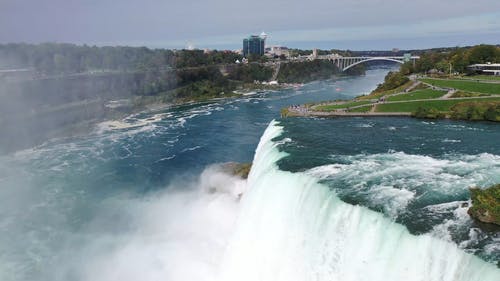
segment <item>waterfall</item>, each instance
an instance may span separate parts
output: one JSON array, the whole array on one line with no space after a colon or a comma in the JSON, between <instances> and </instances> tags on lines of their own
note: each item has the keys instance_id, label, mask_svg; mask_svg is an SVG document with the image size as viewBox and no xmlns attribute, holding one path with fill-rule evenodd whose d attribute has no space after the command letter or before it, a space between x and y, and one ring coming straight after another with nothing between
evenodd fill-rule
<instances>
[{"instance_id":1,"label":"waterfall","mask_svg":"<svg viewBox=\"0 0 500 281\"><path fill-rule=\"evenodd\" d=\"M248 181L248 190L242 198L240 214L237 219L235 232L230 240L222 263L220 280L278 281L335 280L395 280L449 281L466 280L500 280L500 272L495 266L461 250L455 244L441 240L428 234L416 236L409 233L407 229L381 214L361 206L354 206L341 201L334 192L304 173L292 173L279 170L276 162L287 155L277 149L279 143L272 140L282 134L282 128L273 120L264 133L257 148Z\"/></svg>"}]
</instances>

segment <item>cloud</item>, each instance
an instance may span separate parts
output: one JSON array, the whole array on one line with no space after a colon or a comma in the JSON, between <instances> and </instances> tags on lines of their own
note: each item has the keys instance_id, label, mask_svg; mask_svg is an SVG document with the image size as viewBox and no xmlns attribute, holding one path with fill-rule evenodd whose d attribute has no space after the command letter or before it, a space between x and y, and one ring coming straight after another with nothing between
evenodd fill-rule
<instances>
[{"instance_id":1,"label":"cloud","mask_svg":"<svg viewBox=\"0 0 500 281\"><path fill-rule=\"evenodd\" d=\"M283 0L268 1L264 0L243 1L239 0L214 0L210 1L194 0L146 0L142 1L124 0L118 2L109 0L89 0L85 1L69 0L47 0L41 1L3 0L0 9L0 42L25 41L29 42L58 41L81 43L99 43L144 45L183 46L190 40L206 45L214 45L237 38L239 43L241 36L266 30L276 35L275 40L283 42L310 40L336 40L361 40L371 37L406 38L410 36L430 36L434 33L455 32L459 27L480 32L498 27L498 14L492 16L491 11L500 11L500 0L476 0L472 2L464 0L420 0L416 1L396 0L320 0L313 1Z\"/></svg>"}]
</instances>

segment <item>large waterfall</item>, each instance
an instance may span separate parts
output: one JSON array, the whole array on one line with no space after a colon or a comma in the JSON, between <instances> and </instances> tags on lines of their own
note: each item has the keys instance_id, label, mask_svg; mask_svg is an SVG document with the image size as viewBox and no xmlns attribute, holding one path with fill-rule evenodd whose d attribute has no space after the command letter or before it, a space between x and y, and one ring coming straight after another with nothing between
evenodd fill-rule
<instances>
[{"instance_id":1,"label":"large waterfall","mask_svg":"<svg viewBox=\"0 0 500 281\"><path fill-rule=\"evenodd\" d=\"M335 193L306 174L285 172L278 169L276 162L287 154L278 151L279 142L272 141L282 133L282 129L277 122L273 121L266 130L261 139L256 152L248 182L249 189L242 199L241 211L237 220L235 232L229 243L221 269L221 280L267 280L271 281L316 280L420 280L424 281L491 280L499 280L500 272L495 266L461 250L455 244L438 239L427 234L418 236L411 235L404 226L398 224L381 214L360 206L355 206L342 202Z\"/></svg>"}]
</instances>

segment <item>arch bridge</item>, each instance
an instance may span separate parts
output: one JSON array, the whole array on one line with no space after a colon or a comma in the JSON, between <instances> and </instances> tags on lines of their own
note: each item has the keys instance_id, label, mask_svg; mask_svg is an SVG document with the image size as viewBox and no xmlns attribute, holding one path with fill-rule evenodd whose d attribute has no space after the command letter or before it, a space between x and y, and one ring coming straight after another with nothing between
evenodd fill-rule
<instances>
[{"instance_id":1,"label":"arch bridge","mask_svg":"<svg viewBox=\"0 0 500 281\"><path fill-rule=\"evenodd\" d=\"M417 56L372 56L350 57L344 57L337 55L327 55L323 56L318 56L317 59L327 59L331 61L337 65L343 72L359 64L371 61L389 61L398 63L402 64L406 62L412 61L415 65L415 61L421 57Z\"/></svg>"}]
</instances>

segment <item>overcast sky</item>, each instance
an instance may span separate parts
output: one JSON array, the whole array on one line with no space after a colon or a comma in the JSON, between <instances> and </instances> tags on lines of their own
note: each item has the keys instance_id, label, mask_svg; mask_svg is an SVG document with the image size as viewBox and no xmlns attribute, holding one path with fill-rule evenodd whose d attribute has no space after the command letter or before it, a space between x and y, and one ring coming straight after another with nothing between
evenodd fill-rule
<instances>
[{"instance_id":1,"label":"overcast sky","mask_svg":"<svg viewBox=\"0 0 500 281\"><path fill-rule=\"evenodd\" d=\"M126 45L173 48L182 48L190 44L200 48L240 48L242 37L264 31L270 35L268 43L308 48L376 49L403 48L416 48L465 45L483 43L500 44L500 0L317 0L313 1L283 0L140 0L0 0L0 43L15 42L63 42L105 45Z\"/></svg>"}]
</instances>

